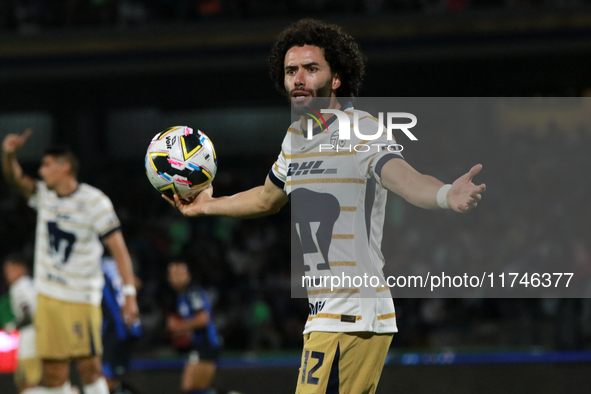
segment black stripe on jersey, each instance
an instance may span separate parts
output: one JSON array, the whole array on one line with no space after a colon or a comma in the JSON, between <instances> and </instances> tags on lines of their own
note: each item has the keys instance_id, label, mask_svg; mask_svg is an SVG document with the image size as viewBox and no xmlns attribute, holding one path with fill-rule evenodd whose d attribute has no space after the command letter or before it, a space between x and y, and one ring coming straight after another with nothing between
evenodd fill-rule
<instances>
[{"instance_id":1,"label":"black stripe on jersey","mask_svg":"<svg viewBox=\"0 0 591 394\"><path fill-rule=\"evenodd\" d=\"M376 184L377 183L376 179L372 177L366 182L365 203L365 222L368 241L369 243L371 232L371 220L372 212L375 200Z\"/></svg>"},{"instance_id":2,"label":"black stripe on jersey","mask_svg":"<svg viewBox=\"0 0 591 394\"><path fill-rule=\"evenodd\" d=\"M285 185L285 183L275 176L275 175L272 170L269 170L269 177L273 184L274 184L278 187L283 190Z\"/></svg>"},{"instance_id":3,"label":"black stripe on jersey","mask_svg":"<svg viewBox=\"0 0 591 394\"><path fill-rule=\"evenodd\" d=\"M103 240L110 235L115 232L119 230L121 230L121 226L117 226L110 230L109 230L105 233L99 236L100 239Z\"/></svg>"},{"instance_id":4,"label":"black stripe on jersey","mask_svg":"<svg viewBox=\"0 0 591 394\"><path fill-rule=\"evenodd\" d=\"M388 153L380 158L376 164L374 173L378 175L381 179L381 172L383 167L390 159L394 159L396 158L405 160L404 159L400 154L392 153Z\"/></svg>"}]
</instances>

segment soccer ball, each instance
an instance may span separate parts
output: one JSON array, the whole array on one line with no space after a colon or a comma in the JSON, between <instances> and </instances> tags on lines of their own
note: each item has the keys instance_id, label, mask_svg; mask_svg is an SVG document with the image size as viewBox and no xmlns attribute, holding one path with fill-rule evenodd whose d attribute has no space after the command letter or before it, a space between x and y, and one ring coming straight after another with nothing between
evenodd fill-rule
<instances>
[{"instance_id":1,"label":"soccer ball","mask_svg":"<svg viewBox=\"0 0 591 394\"><path fill-rule=\"evenodd\" d=\"M172 198L175 193L182 199L190 199L206 188L214 179L217 169L217 160L213 144L209 138L201 131L185 126L175 126L159 133L153 138L148 148L145 159L145 167L148 179L158 191Z\"/></svg>"}]
</instances>

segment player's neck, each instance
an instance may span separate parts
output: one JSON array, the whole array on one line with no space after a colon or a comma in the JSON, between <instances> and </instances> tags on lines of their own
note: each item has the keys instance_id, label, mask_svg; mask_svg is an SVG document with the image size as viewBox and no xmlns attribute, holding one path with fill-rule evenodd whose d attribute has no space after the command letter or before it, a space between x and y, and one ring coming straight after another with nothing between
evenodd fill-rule
<instances>
[{"instance_id":1,"label":"player's neck","mask_svg":"<svg viewBox=\"0 0 591 394\"><path fill-rule=\"evenodd\" d=\"M54 190L59 197L65 197L70 195L74 193L78 188L79 183L78 182L75 178L71 177L68 177L58 184Z\"/></svg>"},{"instance_id":2,"label":"player's neck","mask_svg":"<svg viewBox=\"0 0 591 394\"><path fill-rule=\"evenodd\" d=\"M190 285L187 285L183 286L178 286L173 289L179 294L179 295L185 293L189 286Z\"/></svg>"},{"instance_id":3,"label":"player's neck","mask_svg":"<svg viewBox=\"0 0 591 394\"><path fill-rule=\"evenodd\" d=\"M8 284L9 288L10 287L13 285L26 275L26 274L27 273L23 272L14 277L9 280L7 280Z\"/></svg>"}]
</instances>

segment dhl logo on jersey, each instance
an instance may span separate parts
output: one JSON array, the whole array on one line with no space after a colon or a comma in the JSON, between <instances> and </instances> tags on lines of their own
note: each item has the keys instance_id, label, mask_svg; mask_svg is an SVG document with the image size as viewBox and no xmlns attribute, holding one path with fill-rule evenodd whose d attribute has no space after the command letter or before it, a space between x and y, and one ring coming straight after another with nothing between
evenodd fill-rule
<instances>
[{"instance_id":1,"label":"dhl logo on jersey","mask_svg":"<svg viewBox=\"0 0 591 394\"><path fill-rule=\"evenodd\" d=\"M323 160L319 160L317 161L310 161L299 163L295 163L293 162L289 164L287 176L301 176L310 174L313 175L326 175L330 174L332 175L337 173L337 168L325 169L327 168L321 168Z\"/></svg>"}]
</instances>

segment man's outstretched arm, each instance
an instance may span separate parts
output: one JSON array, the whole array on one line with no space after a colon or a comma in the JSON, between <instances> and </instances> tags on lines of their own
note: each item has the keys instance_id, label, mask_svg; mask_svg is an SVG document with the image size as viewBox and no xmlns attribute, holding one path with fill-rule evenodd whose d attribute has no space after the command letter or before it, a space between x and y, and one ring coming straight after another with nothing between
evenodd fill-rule
<instances>
[{"instance_id":1,"label":"man's outstretched arm","mask_svg":"<svg viewBox=\"0 0 591 394\"><path fill-rule=\"evenodd\" d=\"M422 174L417 171L405 161L400 159L390 159L383 167L381 173L382 184L388 189L404 198L408 202L419 207L427 209L436 209L441 206L438 202L437 195L444 184L432 176ZM468 212L477 206L477 202L481 200L481 193L485 191L486 187L484 184L476 185L472 182L473 177L481 171L482 165L478 164L471 168L469 172L455 180L447 192L443 197L443 201L446 201L450 208L457 212L464 213Z\"/></svg>"},{"instance_id":2,"label":"man's outstretched arm","mask_svg":"<svg viewBox=\"0 0 591 394\"><path fill-rule=\"evenodd\" d=\"M186 202L181 200L175 195L173 200L163 195L166 200L181 211L185 216L226 216L240 218L253 218L265 216L276 213L287 203L288 197L285 191L273 183L267 175L264 185L230 196L213 198L212 194L214 189L211 185L196 196L194 200L190 202Z\"/></svg>"},{"instance_id":3,"label":"man's outstretched arm","mask_svg":"<svg viewBox=\"0 0 591 394\"><path fill-rule=\"evenodd\" d=\"M32 133L31 129L27 129L21 134L9 134L4 138L2 146L2 168L5 179L8 185L28 200L32 196L35 190L35 181L30 177L25 175L16 157L16 152L21 148Z\"/></svg>"}]
</instances>

